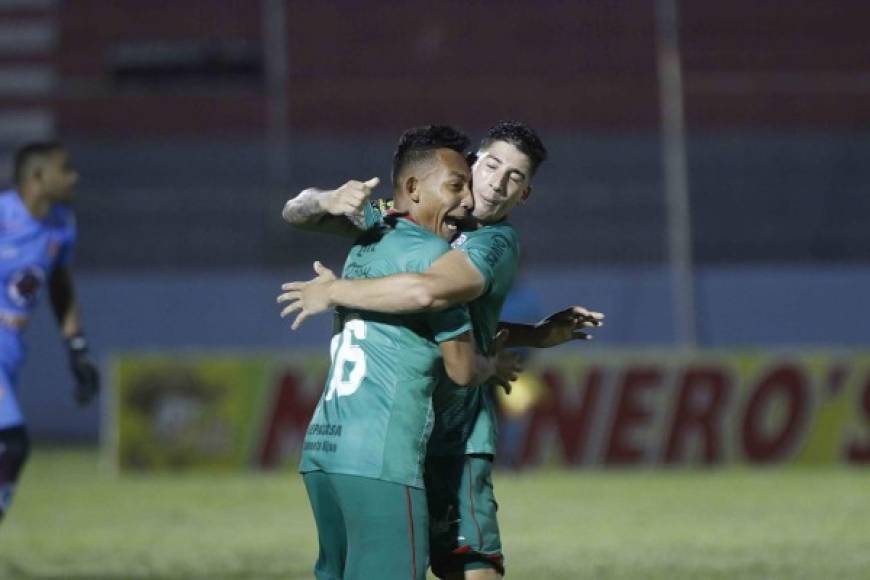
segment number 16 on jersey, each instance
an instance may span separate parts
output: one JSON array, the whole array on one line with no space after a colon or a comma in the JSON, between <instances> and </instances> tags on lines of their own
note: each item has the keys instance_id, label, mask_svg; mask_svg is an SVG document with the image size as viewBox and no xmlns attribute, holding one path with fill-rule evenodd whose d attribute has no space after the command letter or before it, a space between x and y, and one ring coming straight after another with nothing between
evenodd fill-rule
<instances>
[{"instance_id":1,"label":"number 16 on jersey","mask_svg":"<svg viewBox=\"0 0 870 580\"><path fill-rule=\"evenodd\" d=\"M359 387L366 373L366 364L365 353L358 343L366 338L367 331L365 321L358 319L351 319L346 321L342 332L333 336L330 347L332 363L332 374L324 400L329 401L335 396L339 397L352 395ZM348 365L352 365L347 373Z\"/></svg>"}]
</instances>

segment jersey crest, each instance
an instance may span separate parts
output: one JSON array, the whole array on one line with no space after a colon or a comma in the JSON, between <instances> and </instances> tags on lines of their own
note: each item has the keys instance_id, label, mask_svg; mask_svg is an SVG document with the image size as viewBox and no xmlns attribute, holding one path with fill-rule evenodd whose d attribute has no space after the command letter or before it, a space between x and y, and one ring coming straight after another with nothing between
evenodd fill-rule
<instances>
[{"instance_id":1,"label":"jersey crest","mask_svg":"<svg viewBox=\"0 0 870 580\"><path fill-rule=\"evenodd\" d=\"M12 302L20 307L26 307L30 305L34 302L43 283L45 278L45 273L40 267L32 266L16 271L9 279L7 285L7 295Z\"/></svg>"}]
</instances>

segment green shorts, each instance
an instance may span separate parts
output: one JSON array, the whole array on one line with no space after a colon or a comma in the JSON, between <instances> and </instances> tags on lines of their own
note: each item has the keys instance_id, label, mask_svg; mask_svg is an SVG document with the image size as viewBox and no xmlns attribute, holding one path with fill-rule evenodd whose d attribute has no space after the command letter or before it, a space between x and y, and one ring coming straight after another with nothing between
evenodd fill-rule
<instances>
[{"instance_id":1,"label":"green shorts","mask_svg":"<svg viewBox=\"0 0 870 580\"><path fill-rule=\"evenodd\" d=\"M430 517L430 560L433 573L440 578L452 572L488 568L493 568L504 576L504 561L497 519L498 506L495 500L491 474L493 462L492 455L465 455L427 458L425 475Z\"/></svg>"},{"instance_id":2,"label":"green shorts","mask_svg":"<svg viewBox=\"0 0 870 580\"><path fill-rule=\"evenodd\" d=\"M368 580L375 578L390 580L425 580L428 543L428 517L424 490L396 483L357 476L325 473L320 470L302 474L315 519L320 549L314 573L317 580Z\"/></svg>"}]
</instances>

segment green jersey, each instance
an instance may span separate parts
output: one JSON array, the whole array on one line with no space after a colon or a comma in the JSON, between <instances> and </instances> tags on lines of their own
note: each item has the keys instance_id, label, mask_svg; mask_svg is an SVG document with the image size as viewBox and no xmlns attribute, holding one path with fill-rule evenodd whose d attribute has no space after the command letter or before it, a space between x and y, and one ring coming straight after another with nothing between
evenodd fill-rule
<instances>
[{"instance_id":1,"label":"green jersey","mask_svg":"<svg viewBox=\"0 0 870 580\"><path fill-rule=\"evenodd\" d=\"M486 281L483 293L468 305L478 351L488 355L497 329L502 307L514 281L519 261L519 241L517 231L509 224L504 221L463 233L452 243L453 248L464 252ZM458 387L444 375L433 396L435 422L429 445L428 454L436 456L471 454L495 454L497 435L494 387L488 383L477 388ZM374 200L363 207L367 227L375 224L389 207L389 202Z\"/></svg>"},{"instance_id":2,"label":"green jersey","mask_svg":"<svg viewBox=\"0 0 870 580\"><path fill-rule=\"evenodd\" d=\"M471 328L466 307L458 307L439 312L404 315L395 315L341 308L336 313L337 331L331 342L332 362L325 387L305 436L300 468L303 473L312 471L363 476L423 488L423 461L433 421L432 393L445 374L438 343L453 339ZM423 272L450 247L445 241L407 219L391 218L364 233L350 251L343 270L343 277L348 279L381 277L404 272Z\"/></svg>"},{"instance_id":3,"label":"green jersey","mask_svg":"<svg viewBox=\"0 0 870 580\"><path fill-rule=\"evenodd\" d=\"M475 341L480 352L489 355L505 300L511 288L518 268L519 244L517 231L505 221L461 234L453 243L453 247L465 253L470 261L480 272L485 282L483 293L468 305L474 329ZM495 388L492 384L484 384L477 388L458 387L445 375L433 396L436 418L427 453L434 456L473 454L495 454L497 435Z\"/></svg>"}]
</instances>

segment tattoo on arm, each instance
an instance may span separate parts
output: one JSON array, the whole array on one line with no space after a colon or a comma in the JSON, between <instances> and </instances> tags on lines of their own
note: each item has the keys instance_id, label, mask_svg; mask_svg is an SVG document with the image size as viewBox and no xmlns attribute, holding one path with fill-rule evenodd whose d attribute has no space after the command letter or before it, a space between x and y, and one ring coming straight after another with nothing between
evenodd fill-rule
<instances>
[{"instance_id":1,"label":"tattoo on arm","mask_svg":"<svg viewBox=\"0 0 870 580\"><path fill-rule=\"evenodd\" d=\"M303 191L297 196L286 203L282 213L284 220L293 225L311 225L317 223L326 213L322 208L320 204L319 198L324 191L312 188Z\"/></svg>"},{"instance_id":2,"label":"tattoo on arm","mask_svg":"<svg viewBox=\"0 0 870 580\"><path fill-rule=\"evenodd\" d=\"M320 202L322 196L327 192L314 188L310 188L303 191L285 204L282 214L284 220L295 227L306 230L332 234L350 238L356 238L360 232L366 230L364 212L351 215L331 215L323 209Z\"/></svg>"}]
</instances>

